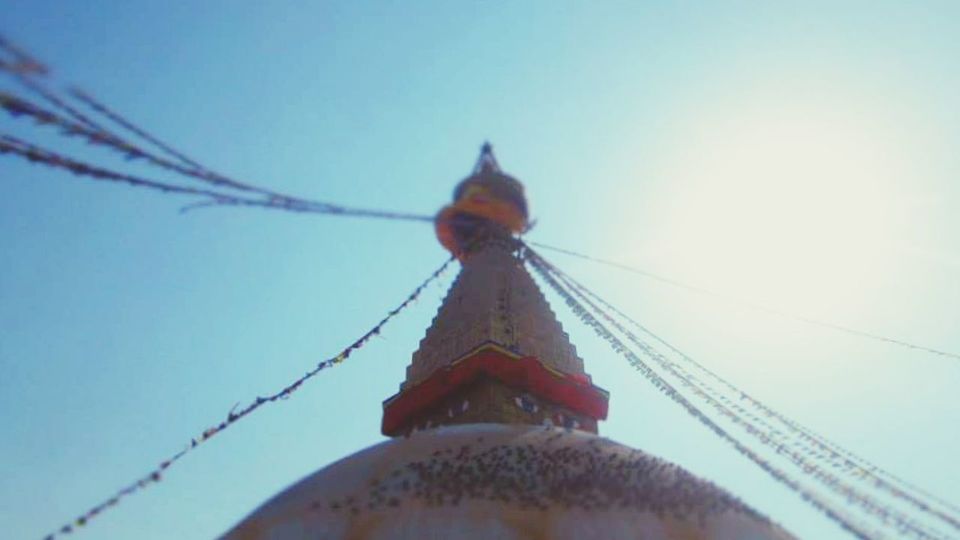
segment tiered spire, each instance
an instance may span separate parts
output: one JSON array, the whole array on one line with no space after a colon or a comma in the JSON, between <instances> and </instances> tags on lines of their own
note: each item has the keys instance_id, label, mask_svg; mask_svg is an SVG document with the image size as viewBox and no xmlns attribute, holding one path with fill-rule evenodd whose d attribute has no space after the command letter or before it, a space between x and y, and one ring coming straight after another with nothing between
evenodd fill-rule
<instances>
[{"instance_id":1,"label":"tiered spire","mask_svg":"<svg viewBox=\"0 0 960 540\"><path fill-rule=\"evenodd\" d=\"M460 252L463 267L415 354L399 393L385 402L384 434L395 435L443 424L480 423L556 424L596 431L596 421L605 417L607 393L591 385L575 349L517 254L520 244L497 218L498 214L474 212L477 200L462 202L468 190L485 198L480 209L512 204L527 209L521 184L501 172L488 142L483 146L473 174L457 187L454 204L440 213L456 224L457 243L471 247ZM496 198L499 193L519 193L519 201L501 201Z\"/></svg>"},{"instance_id":2,"label":"tiered spire","mask_svg":"<svg viewBox=\"0 0 960 540\"><path fill-rule=\"evenodd\" d=\"M407 369L407 378L404 388L423 380L436 370L487 343L492 343L514 354L537 357L547 366L558 371L583 375L583 363L533 280L514 253L505 245L491 243L464 261L461 272L452 286Z\"/></svg>"}]
</instances>

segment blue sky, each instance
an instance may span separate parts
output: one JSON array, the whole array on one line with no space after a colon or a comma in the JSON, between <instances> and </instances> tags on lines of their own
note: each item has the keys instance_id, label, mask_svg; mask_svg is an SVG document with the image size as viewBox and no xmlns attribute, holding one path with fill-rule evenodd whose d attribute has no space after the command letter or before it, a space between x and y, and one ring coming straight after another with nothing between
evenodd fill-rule
<instances>
[{"instance_id":1,"label":"blue sky","mask_svg":"<svg viewBox=\"0 0 960 540\"><path fill-rule=\"evenodd\" d=\"M491 139L503 167L526 183L537 225L529 238L610 258L790 311L960 352L960 225L957 221L960 126L960 16L956 3L824 2L785 3L701 2L675 4L545 2L487 3L104 2L64 3L6 0L0 30L51 64L58 81L76 83L201 162L239 178L306 197L359 206L431 213L447 202L454 184L469 172L481 142ZM0 471L0 522L11 538L38 538L149 469L239 402L276 389L363 334L445 258L429 226L235 209L178 214L181 200L122 187L96 184L5 158L0 161ZM934 493L960 503L958 362L895 348L712 301L610 269L554 255L550 258L708 365L781 411ZM380 440L380 402L396 391L411 354L437 308L452 274L359 354L313 381L291 399L264 409L189 456L159 484L98 519L84 538L211 538L279 490L320 467ZM597 382L613 394L605 436L667 458L720 484L804 538L846 538L839 530L689 419L565 312L562 302L549 298ZM57 140L4 116L0 128L45 142ZM62 150L124 166L99 151L60 142Z\"/></svg>"}]
</instances>

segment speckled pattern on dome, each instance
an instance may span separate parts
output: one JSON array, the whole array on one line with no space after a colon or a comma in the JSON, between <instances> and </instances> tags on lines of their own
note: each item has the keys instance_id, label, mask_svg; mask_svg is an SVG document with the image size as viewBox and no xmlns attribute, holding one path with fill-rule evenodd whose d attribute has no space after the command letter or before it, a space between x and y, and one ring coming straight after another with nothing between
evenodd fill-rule
<instances>
[{"instance_id":1,"label":"speckled pattern on dome","mask_svg":"<svg viewBox=\"0 0 960 540\"><path fill-rule=\"evenodd\" d=\"M373 538L578 538L787 539L791 536L719 488L670 463L586 432L541 427L474 424L439 428L382 443L340 461L304 479L264 505L223 537L228 539Z\"/></svg>"}]
</instances>

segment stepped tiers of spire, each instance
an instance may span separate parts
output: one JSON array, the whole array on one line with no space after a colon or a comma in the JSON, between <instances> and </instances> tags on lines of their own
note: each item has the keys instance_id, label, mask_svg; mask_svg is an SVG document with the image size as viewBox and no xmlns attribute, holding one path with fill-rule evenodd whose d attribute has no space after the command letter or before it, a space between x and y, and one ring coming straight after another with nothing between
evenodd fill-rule
<instances>
[{"instance_id":1,"label":"stepped tiers of spire","mask_svg":"<svg viewBox=\"0 0 960 540\"><path fill-rule=\"evenodd\" d=\"M606 417L607 393L591 384L581 360L534 282L508 243L489 241L463 261L462 268L407 370L407 377L398 394L385 402L382 430L386 435L397 435L438 425L486 422L560 425L596 432L597 421Z\"/></svg>"},{"instance_id":2,"label":"stepped tiers of spire","mask_svg":"<svg viewBox=\"0 0 960 540\"><path fill-rule=\"evenodd\" d=\"M518 258L505 245L489 245L463 262L461 271L446 296L438 312L407 369L407 379L400 387L405 389L424 380L437 370L486 343L494 343L507 350L520 355L537 357L551 368L566 373L584 374L583 362L553 314L541 292Z\"/></svg>"},{"instance_id":3,"label":"stepped tiers of spire","mask_svg":"<svg viewBox=\"0 0 960 540\"><path fill-rule=\"evenodd\" d=\"M527 205L521 184L501 172L489 146L485 145L473 174L458 186L452 203L437 215L437 234L442 244L461 260L462 268L414 356L398 393L385 401L381 431L393 439L337 462L294 485L254 512L224 537L230 540L488 538L526 540L553 538L784 540L791 536L721 490L672 465L597 436L598 422L607 416L608 393L592 384L576 351L517 254L522 245L514 236L526 229Z\"/></svg>"}]
</instances>

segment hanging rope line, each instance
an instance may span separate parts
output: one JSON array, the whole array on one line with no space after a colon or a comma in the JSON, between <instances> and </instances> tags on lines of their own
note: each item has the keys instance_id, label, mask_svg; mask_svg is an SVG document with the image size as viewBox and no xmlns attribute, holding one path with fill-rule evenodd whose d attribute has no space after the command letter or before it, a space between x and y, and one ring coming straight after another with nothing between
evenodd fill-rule
<instances>
[{"instance_id":1,"label":"hanging rope line","mask_svg":"<svg viewBox=\"0 0 960 540\"><path fill-rule=\"evenodd\" d=\"M156 190L161 192L204 197L221 204L270 208L292 211L343 214L394 219L408 219L401 215L371 211L332 211L291 205L288 201L279 201L243 198L214 191L171 184L106 169L58 154L12 136L0 133L0 155L13 154L30 162L56 168L67 170L78 176L105 181L124 183L133 186Z\"/></svg>"},{"instance_id":2,"label":"hanging rope line","mask_svg":"<svg viewBox=\"0 0 960 540\"><path fill-rule=\"evenodd\" d=\"M682 376L698 383L703 390L711 394L724 405L733 409L743 416L765 427L773 436L774 441L780 437L778 428L769 424L764 418L779 422L789 435L800 440L789 443L792 447L801 446L801 452L812 455L831 469L840 471L860 480L870 482L871 487L880 489L920 511L947 524L960 532L960 510L955 506L919 488L872 464L768 407L728 381L702 365L588 289L554 266L549 268L569 287L579 293L584 294L663 345L675 353L696 371L718 383L735 397L724 396L685 370L674 364ZM763 416L758 416L739 405L745 401ZM633 341L639 339L624 328L624 333Z\"/></svg>"},{"instance_id":3,"label":"hanging rope line","mask_svg":"<svg viewBox=\"0 0 960 540\"><path fill-rule=\"evenodd\" d=\"M0 106L15 118L23 116L30 117L39 125L45 125L59 128L59 133L67 137L76 136L83 138L89 143L95 145L101 145L118 152L128 160L139 159L144 159L152 164L170 171L208 181L208 177L193 167L186 167L182 165L157 156L140 148L101 128L94 128L71 121L50 111L46 110L27 100L4 92L0 92Z\"/></svg>"},{"instance_id":4,"label":"hanging rope line","mask_svg":"<svg viewBox=\"0 0 960 540\"><path fill-rule=\"evenodd\" d=\"M197 171L203 171L210 172L207 168L161 141L116 113L86 93L77 88L70 88L69 94L89 107L115 123L153 145L162 151L180 161L187 166L192 168Z\"/></svg>"},{"instance_id":5,"label":"hanging rope line","mask_svg":"<svg viewBox=\"0 0 960 540\"><path fill-rule=\"evenodd\" d=\"M572 287L585 294L676 354L696 370L718 383L742 401L746 401L764 415L781 423L807 442L812 444L836 462L830 465L838 465L849 470L850 474L870 479L879 487L897 497L908 501L918 509L933 514L960 531L960 520L944 511L933 508L921 498L924 497L944 507L949 511L960 515L960 508L886 471L772 409L717 374L677 348L628 315L609 303L557 268L552 267ZM912 495L910 491L916 492L919 496Z\"/></svg>"},{"instance_id":6,"label":"hanging rope line","mask_svg":"<svg viewBox=\"0 0 960 540\"><path fill-rule=\"evenodd\" d=\"M330 203L304 199L271 190L240 181L213 171L181 153L144 130L83 91L74 88L69 90L69 94L95 111L169 155L181 161L186 167L172 163L126 141L123 151L133 148L136 153L133 157L142 157L150 163L195 179L221 187L225 187L265 196L277 207L295 211L371 217L380 217L390 219L433 222L433 216L405 213L350 208ZM238 206L236 200L218 199L198 202L185 207L184 211L215 206Z\"/></svg>"},{"instance_id":7,"label":"hanging rope line","mask_svg":"<svg viewBox=\"0 0 960 540\"><path fill-rule=\"evenodd\" d=\"M819 481L826 487L880 520L885 524L896 526L900 534L906 533L917 538L947 538L942 532L930 528L892 507L882 504L872 497L840 479L828 470L803 455L813 453L809 448L793 449L797 445L762 419L746 411L734 401L715 396L714 390L638 338L583 294L576 290L572 284L566 281L563 274L536 254L531 252L532 259L554 275L557 280L601 317L623 334L646 356L657 363L661 368L675 378L680 385L692 392L722 415L783 457L787 458L807 475ZM953 518L947 517L948 522Z\"/></svg>"},{"instance_id":8,"label":"hanging rope line","mask_svg":"<svg viewBox=\"0 0 960 540\"><path fill-rule=\"evenodd\" d=\"M17 82L52 105L88 127L99 132L106 132L105 129L69 105L43 86L40 82L33 77L45 77L48 73L47 68L5 39L0 34L0 50L14 57L13 63L7 63L0 59L0 71L5 71L15 78Z\"/></svg>"},{"instance_id":9,"label":"hanging rope line","mask_svg":"<svg viewBox=\"0 0 960 540\"><path fill-rule=\"evenodd\" d=\"M774 315L782 318L791 319L811 325L830 329L852 335L931 354L960 360L960 354L942 350L906 341L827 322L761 305L726 294L672 279L634 267L613 261L599 258L566 249L531 241L527 243L533 246L597 263L617 268L677 287L752 309Z\"/></svg>"},{"instance_id":10,"label":"hanging rope line","mask_svg":"<svg viewBox=\"0 0 960 540\"><path fill-rule=\"evenodd\" d=\"M68 91L71 96L85 104L95 111L171 156L182 162L187 168L174 166L173 170L205 182L280 199L298 200L298 198L235 180L214 172L169 146L110 109L89 95L77 89L72 89ZM328 203L309 201L302 201L309 204L328 207L336 207ZM152 163L158 164L164 161L159 158L153 157ZM171 167L168 161L164 167ZM144 155L151 155L145 152Z\"/></svg>"},{"instance_id":11,"label":"hanging rope line","mask_svg":"<svg viewBox=\"0 0 960 540\"><path fill-rule=\"evenodd\" d=\"M527 261L538 275L560 296L575 315L610 345L613 350L621 355L659 390L683 408L692 416L775 479L801 495L807 501L852 534L862 540L872 540L882 535L877 532L860 523L817 493L809 489L751 449L706 415L675 388L652 369L634 352L608 329L581 303L556 280L540 258L534 256L528 251Z\"/></svg>"},{"instance_id":12,"label":"hanging rope line","mask_svg":"<svg viewBox=\"0 0 960 540\"><path fill-rule=\"evenodd\" d=\"M269 208L296 212L328 214L398 220L433 221L430 217L371 210L342 208L316 207L285 199L257 199L241 197L216 191L171 184L130 174L118 172L100 167L59 154L13 136L0 133L0 155L11 154L22 158L30 162L69 171L78 176L104 181L123 183L133 186L169 193L202 197L207 199L197 204ZM196 204L182 207L182 211L191 210Z\"/></svg>"},{"instance_id":13,"label":"hanging rope line","mask_svg":"<svg viewBox=\"0 0 960 540\"><path fill-rule=\"evenodd\" d=\"M19 84L24 87L32 93L36 94L55 108L61 111L88 128L98 133L109 134L109 131L79 111L68 104L46 88L39 82L30 77L16 73L14 76Z\"/></svg>"},{"instance_id":14,"label":"hanging rope line","mask_svg":"<svg viewBox=\"0 0 960 540\"><path fill-rule=\"evenodd\" d=\"M27 74L38 74L43 75L47 73L47 68L22 49L15 45L0 34L0 51L4 52L13 58L13 62L9 63L4 61L3 64L6 68L18 73Z\"/></svg>"},{"instance_id":15,"label":"hanging rope line","mask_svg":"<svg viewBox=\"0 0 960 540\"><path fill-rule=\"evenodd\" d=\"M181 450L162 461L145 475L120 490L111 497L91 508L70 522L62 526L56 531L46 536L44 540L52 540L59 536L69 534L86 525L94 518L110 508L117 505L122 499L161 481L163 474L174 464L186 455L242 419L266 404L287 399L307 381L326 369L333 367L347 360L353 352L361 348L381 332L387 323L420 297L424 290L433 282L441 276L454 260L453 256L447 260L407 296L398 306L391 310L377 324L335 356L320 362L312 369L277 392L266 396L259 396L241 410L232 409L222 421L205 429L200 435L195 437Z\"/></svg>"},{"instance_id":16,"label":"hanging rope line","mask_svg":"<svg viewBox=\"0 0 960 540\"><path fill-rule=\"evenodd\" d=\"M656 361L679 381L680 385L692 390L700 398L705 398L726 417L766 444L775 446L777 454L786 454L804 473L822 481L849 501L856 501L862 507L886 523L894 520L900 531L907 531L919 538L946 538L936 531L930 531L907 517L879 504L875 501L838 483L836 478L818 469L797 453L788 449L782 441L773 441L770 433L765 433L736 415L726 407L720 406L685 376L671 369L666 360L647 344L640 342L635 343L644 355ZM652 374L654 384L675 400L679 398L682 405L689 400L676 393L676 388L654 372L627 347L592 316L580 302L571 296L576 312L620 353L625 354L634 366L650 378ZM873 537L849 519L837 519L842 513L836 507L831 508L828 502L815 505L846 528L857 534L867 534L867 537ZM775 474L753 457L760 457L740 442L720 435L729 442L735 442L734 446L750 459L772 474L779 480L790 479L783 473ZM706 421L707 425L716 432L715 423L694 407L690 412L702 422ZM551 272L549 265L542 260L530 259L535 268L539 265L538 273ZM544 278L553 288L564 287L558 280ZM588 305L607 320L606 314L588 301ZM801 484L795 482L786 482L789 487L796 489ZM798 490L806 498L810 495L809 490ZM569 289L558 294L570 296ZM608 322L617 323L611 317ZM581 313L586 313L590 317L584 317ZM744 448L750 451L744 453Z\"/></svg>"},{"instance_id":17,"label":"hanging rope line","mask_svg":"<svg viewBox=\"0 0 960 540\"><path fill-rule=\"evenodd\" d=\"M300 212L424 222L433 222L433 216L417 214L346 207L326 202L304 199L242 182L213 171L161 141L86 93L76 89L69 90L69 97L80 102L102 116L145 141L174 159L167 159L107 129L69 104L43 85L36 77L46 75L47 69L7 40L0 38L0 51L12 57L12 61L0 61L0 71L5 71L22 85L67 116L46 109L24 98L5 92L0 92L0 106L14 117L25 117L33 119L37 125L55 127L63 137L79 137L93 145L105 147L119 153L128 160L138 159L169 172L222 189L226 189L259 196L254 198L227 192L220 193L184 207L183 211L216 206L257 206ZM90 170L96 171L101 179L133 178L133 176L96 165L84 164L84 167L73 167L74 172ZM25 147L7 140L6 152L23 155L11 146ZM132 185L163 184L141 178L142 182L125 182ZM181 189L169 189L168 192L187 193Z\"/></svg>"},{"instance_id":18,"label":"hanging rope line","mask_svg":"<svg viewBox=\"0 0 960 540\"><path fill-rule=\"evenodd\" d=\"M138 187L144 187L164 192L207 197L229 197L229 195L209 190L171 184L139 177L102 168L59 154L10 135L0 133L0 153L10 153L25 159L31 162L57 168L65 169L79 176L89 176L95 179L122 182ZM259 200L249 200L251 204L259 203Z\"/></svg>"}]
</instances>

